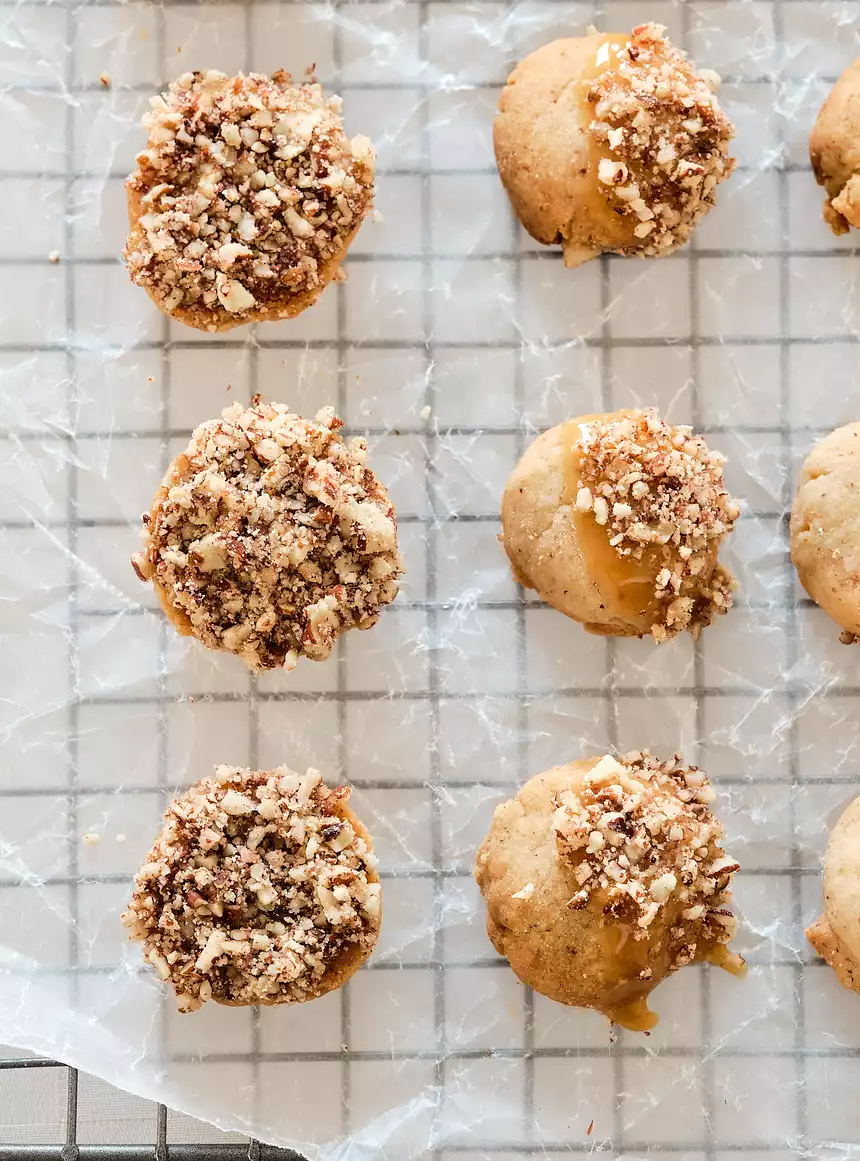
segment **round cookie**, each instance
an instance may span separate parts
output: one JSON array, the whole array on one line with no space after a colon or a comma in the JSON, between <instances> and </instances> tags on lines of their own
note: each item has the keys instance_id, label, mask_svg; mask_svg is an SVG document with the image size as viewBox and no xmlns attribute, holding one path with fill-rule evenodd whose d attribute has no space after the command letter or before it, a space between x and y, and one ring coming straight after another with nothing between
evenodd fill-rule
<instances>
[{"instance_id":1,"label":"round cookie","mask_svg":"<svg viewBox=\"0 0 860 1161\"><path fill-rule=\"evenodd\" d=\"M860 226L860 58L844 71L833 87L820 110L810 135L809 146L811 163L817 182L827 191L823 206L823 217L835 235L846 234L852 226Z\"/></svg>"},{"instance_id":2,"label":"round cookie","mask_svg":"<svg viewBox=\"0 0 860 1161\"><path fill-rule=\"evenodd\" d=\"M606 251L639 256L663 256L686 243L700 218L714 206L716 186L731 174L734 162L727 151L735 129L721 109L715 94L719 79L714 72L697 72L683 53L668 41L660 24L636 26L630 34L610 33L553 41L519 62L504 88L493 130L498 171L520 222L538 242L563 245L565 265L576 266Z\"/></svg>"},{"instance_id":3,"label":"round cookie","mask_svg":"<svg viewBox=\"0 0 860 1161\"><path fill-rule=\"evenodd\" d=\"M124 255L131 280L142 286L165 314L195 328L215 332L253 321L272 321L293 317L314 303L335 274L373 200L374 154L368 138L347 139L342 128L339 98L326 96L318 83L294 84L287 73L238 75L209 71L183 74L163 95L154 97L143 122L150 138L126 184L130 229Z\"/></svg>"},{"instance_id":4,"label":"round cookie","mask_svg":"<svg viewBox=\"0 0 860 1161\"><path fill-rule=\"evenodd\" d=\"M852 423L836 429L815 445L803 465L792 509L790 528L791 555L802 585L812 599L844 630L842 641L851 644L860 633L860 537L856 531L860 526L860 423Z\"/></svg>"},{"instance_id":5,"label":"round cookie","mask_svg":"<svg viewBox=\"0 0 860 1161\"><path fill-rule=\"evenodd\" d=\"M725 949L737 925L728 907L730 878L739 866L721 849L722 828L708 809L715 794L703 772L675 760L664 764L636 751L617 760L607 755L556 767L527 781L514 798L496 808L489 832L477 854L475 875L487 905L487 930L492 943L522 981L549 998L565 1004L595 1009L631 1030L647 1030L658 1020L647 1004L647 995L662 979L683 966L703 959L740 973L743 962Z\"/></svg>"},{"instance_id":6,"label":"round cookie","mask_svg":"<svg viewBox=\"0 0 860 1161\"><path fill-rule=\"evenodd\" d=\"M377 939L381 920L381 889L370 837L347 805L349 788L327 788L316 769L300 775L284 767L260 772L220 765L212 776L194 785L168 806L161 831L135 879L132 900L122 918L132 940L143 942L143 958L173 987L181 1011L194 1011L209 999L230 1006L303 1002L340 987L367 960Z\"/></svg>"},{"instance_id":7,"label":"round cookie","mask_svg":"<svg viewBox=\"0 0 860 1161\"><path fill-rule=\"evenodd\" d=\"M257 395L248 409L238 402L195 430L188 448L173 461L143 523L144 549L131 559L139 578L152 582L164 610L180 634L193 636L208 648L236 653L253 669L293 668L301 657L324 661L340 633L352 628L367 629L376 624L381 608L395 598L403 569L398 549L395 511L385 489L366 465L366 442L358 437L345 444L337 432L342 425L331 408L323 408L312 422L295 415L283 404L266 404Z\"/></svg>"},{"instance_id":8,"label":"round cookie","mask_svg":"<svg viewBox=\"0 0 860 1161\"><path fill-rule=\"evenodd\" d=\"M860 797L857 797L843 812L831 833L824 862L824 913L806 931L807 937L816 951L834 970L840 982L845 988L860 993Z\"/></svg>"},{"instance_id":9,"label":"round cookie","mask_svg":"<svg viewBox=\"0 0 860 1161\"><path fill-rule=\"evenodd\" d=\"M696 637L704 625L730 608L734 581L717 559L718 544L731 530L740 510L722 486L723 456L711 451L689 428L668 425L652 410L579 417L543 433L528 447L508 481L502 501L503 543L517 580L591 632L604 635L641 636L648 633L663 642L687 629Z\"/></svg>"}]
</instances>

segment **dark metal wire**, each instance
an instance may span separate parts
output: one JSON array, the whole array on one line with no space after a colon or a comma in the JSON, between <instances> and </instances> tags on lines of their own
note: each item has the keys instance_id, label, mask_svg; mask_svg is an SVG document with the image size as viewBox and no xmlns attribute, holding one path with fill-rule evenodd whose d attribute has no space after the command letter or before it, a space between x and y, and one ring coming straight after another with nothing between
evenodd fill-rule
<instances>
[{"instance_id":1,"label":"dark metal wire","mask_svg":"<svg viewBox=\"0 0 860 1161\"><path fill-rule=\"evenodd\" d=\"M79 1074L77 1069L43 1058L11 1058L0 1060L0 1070L41 1069L64 1068L67 1072L67 1091L63 1144L0 1144L0 1161L307 1161L306 1157L291 1150L263 1144L257 1141L203 1144L191 1143L168 1144L168 1109L162 1104L157 1104L155 1140L152 1144L110 1145L78 1144L79 1102Z\"/></svg>"}]
</instances>

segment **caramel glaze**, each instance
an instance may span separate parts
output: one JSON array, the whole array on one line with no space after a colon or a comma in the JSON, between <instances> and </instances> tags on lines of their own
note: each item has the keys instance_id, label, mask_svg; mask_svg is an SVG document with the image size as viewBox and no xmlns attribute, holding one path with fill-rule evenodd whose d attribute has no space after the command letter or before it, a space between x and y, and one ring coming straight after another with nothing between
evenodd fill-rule
<instances>
[{"instance_id":1,"label":"caramel glaze","mask_svg":"<svg viewBox=\"0 0 860 1161\"><path fill-rule=\"evenodd\" d=\"M587 98L595 80L608 69L617 68L620 53L629 41L629 36L620 32L601 35L593 35L586 38L590 50L587 64L581 70L577 79L571 82L569 87L577 118L587 136L588 174L590 180L589 213L596 222L603 222L607 235L591 246L580 239L580 231L571 228L571 237L562 239L565 266L575 267L595 256L605 249L635 248L639 241L633 233L637 220L631 216L620 216L609 201L597 176L599 163L604 158L612 158L612 154L601 146L591 133L589 128L595 117L594 105Z\"/></svg>"},{"instance_id":2,"label":"caramel glaze","mask_svg":"<svg viewBox=\"0 0 860 1161\"><path fill-rule=\"evenodd\" d=\"M613 1022L630 1031L642 1032L650 1030L658 1021L658 1017L648 1006L648 995L671 971L664 949L649 939L635 941L625 926L612 919L605 929L606 955L612 961L620 982L595 998L593 1006ZM692 962L706 962L738 976L747 974L744 960L722 943L710 943L699 946ZM652 969L652 979L643 981L638 978L639 973L646 968ZM661 919L661 927L664 932L669 924ZM612 951L612 943L617 945Z\"/></svg>"},{"instance_id":3,"label":"caramel glaze","mask_svg":"<svg viewBox=\"0 0 860 1161\"><path fill-rule=\"evenodd\" d=\"M645 551L641 560L623 556L610 545L607 527L598 525L592 512L581 512L576 509L576 499L581 483L580 443L582 436L581 425L608 418L604 415L591 414L569 421L564 427L563 441L568 447L564 468L564 483L561 503L568 507L575 546L585 566L588 575L600 591L602 603L612 619L644 635L660 617L659 602L655 595L657 574L662 567L653 551ZM586 624L588 631L599 633L612 632L614 627ZM622 418L627 412L616 412L613 417Z\"/></svg>"}]
</instances>

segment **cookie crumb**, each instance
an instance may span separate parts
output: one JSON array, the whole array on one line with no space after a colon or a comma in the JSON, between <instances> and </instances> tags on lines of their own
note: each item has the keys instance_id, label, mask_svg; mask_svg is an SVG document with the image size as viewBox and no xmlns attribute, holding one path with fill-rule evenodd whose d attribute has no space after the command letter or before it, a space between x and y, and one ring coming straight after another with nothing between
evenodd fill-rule
<instances>
[{"instance_id":1,"label":"cookie crumb","mask_svg":"<svg viewBox=\"0 0 860 1161\"><path fill-rule=\"evenodd\" d=\"M84 846L93 846L99 844L101 841L101 837L98 833L89 832L84 834L82 840Z\"/></svg>"},{"instance_id":2,"label":"cookie crumb","mask_svg":"<svg viewBox=\"0 0 860 1161\"><path fill-rule=\"evenodd\" d=\"M431 409L430 405L425 405L421 410L419 414L421 418L425 423L430 417L431 413Z\"/></svg>"},{"instance_id":3,"label":"cookie crumb","mask_svg":"<svg viewBox=\"0 0 860 1161\"><path fill-rule=\"evenodd\" d=\"M102 72L99 76L99 80L103 88L107 89L111 87L111 83L112 83L110 75L106 72Z\"/></svg>"},{"instance_id":4,"label":"cookie crumb","mask_svg":"<svg viewBox=\"0 0 860 1161\"><path fill-rule=\"evenodd\" d=\"M58 264L60 260L60 253L56 250L51 250L48 255L48 260L53 264Z\"/></svg>"},{"instance_id":5,"label":"cookie crumb","mask_svg":"<svg viewBox=\"0 0 860 1161\"><path fill-rule=\"evenodd\" d=\"M847 645L852 645L858 642L858 636L853 632L845 628L839 636L840 643Z\"/></svg>"}]
</instances>

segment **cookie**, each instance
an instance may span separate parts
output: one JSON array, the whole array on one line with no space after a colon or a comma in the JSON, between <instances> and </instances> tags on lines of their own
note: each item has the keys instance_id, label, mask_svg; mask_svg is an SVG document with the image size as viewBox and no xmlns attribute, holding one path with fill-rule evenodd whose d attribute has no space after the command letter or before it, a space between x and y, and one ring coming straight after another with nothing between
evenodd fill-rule
<instances>
[{"instance_id":1,"label":"cookie","mask_svg":"<svg viewBox=\"0 0 860 1161\"><path fill-rule=\"evenodd\" d=\"M143 550L131 558L139 578L152 582L164 611L180 634L192 636L209 648L238 654L251 669L293 668L301 657L324 661L341 633L351 628L368 629L377 622L381 608L395 598L403 568L398 550L395 510L385 489L366 465L366 441L356 437L346 445L337 432L342 425L332 408L323 408L311 422L290 412L286 405L265 403L257 395L248 409L239 403L225 409L220 418L198 426L187 449L173 461L143 523Z\"/></svg>"},{"instance_id":2,"label":"cookie","mask_svg":"<svg viewBox=\"0 0 860 1161\"><path fill-rule=\"evenodd\" d=\"M803 465L791 513L790 534L791 555L801 583L809 595L843 630L842 640L851 644L860 633L860 520L860 423L852 423L836 429L815 445Z\"/></svg>"},{"instance_id":3,"label":"cookie","mask_svg":"<svg viewBox=\"0 0 860 1161\"><path fill-rule=\"evenodd\" d=\"M487 906L487 932L494 946L524 983L559 1003L594 1009L630 1030L648 1030L658 1019L648 1008L647 996L666 976L691 963L706 960L740 974L744 962L725 949L737 926L729 907L729 883L739 865L721 850L722 827L710 810L715 794L704 773L677 758L665 764L637 751L617 760L609 755L555 767L529 780L515 797L496 808L489 832L478 852L475 875Z\"/></svg>"},{"instance_id":4,"label":"cookie","mask_svg":"<svg viewBox=\"0 0 860 1161\"><path fill-rule=\"evenodd\" d=\"M815 950L835 971L840 983L849 990L860 993L860 797L857 797L843 812L831 833L824 863L824 912L807 930L806 935Z\"/></svg>"},{"instance_id":5,"label":"cookie","mask_svg":"<svg viewBox=\"0 0 860 1161\"><path fill-rule=\"evenodd\" d=\"M735 133L715 94L720 80L714 72L698 71L666 37L663 26L643 23L628 34L610 33L553 41L519 62L504 87L494 127L494 144L499 173L519 221L538 242L563 246L565 265L577 266L605 251L638 256L665 256L687 242L699 220L714 206L716 187L733 172L728 144Z\"/></svg>"},{"instance_id":6,"label":"cookie","mask_svg":"<svg viewBox=\"0 0 860 1161\"><path fill-rule=\"evenodd\" d=\"M843 72L826 99L817 117L810 135L809 146L811 164L817 181L826 191L823 207L823 217L835 235L841 235L860 225L860 58Z\"/></svg>"},{"instance_id":7,"label":"cookie","mask_svg":"<svg viewBox=\"0 0 860 1161\"><path fill-rule=\"evenodd\" d=\"M144 288L162 312L189 326L215 333L248 322L292 318L314 303L336 273L357 230L373 206L374 153L367 137L346 138L340 115L341 99L326 95L317 83L295 84L283 70L270 77L209 71L183 74L163 95L154 97L142 123L150 136L127 183L130 230L124 254L131 280Z\"/></svg>"},{"instance_id":8,"label":"cookie","mask_svg":"<svg viewBox=\"0 0 860 1161\"><path fill-rule=\"evenodd\" d=\"M695 637L713 618L731 608L734 580L717 559L718 546L731 531L740 509L722 485L723 459L688 428L668 425L652 410L579 417L543 433L529 446L509 479L502 501L503 544L518 582L595 634L621 636L651 635L661 643L687 630Z\"/></svg>"},{"instance_id":9,"label":"cookie","mask_svg":"<svg viewBox=\"0 0 860 1161\"><path fill-rule=\"evenodd\" d=\"M370 836L347 806L349 788L327 788L316 769L301 775L283 767L263 772L219 765L212 776L196 783L168 806L161 831L135 879L132 900L122 918L132 940L143 943L143 959L173 988L181 1011L192 1012L211 999L227 1005L298 1003L339 988L368 958L377 939L381 920L381 890Z\"/></svg>"}]
</instances>

